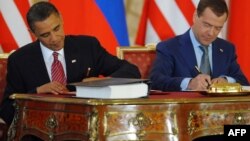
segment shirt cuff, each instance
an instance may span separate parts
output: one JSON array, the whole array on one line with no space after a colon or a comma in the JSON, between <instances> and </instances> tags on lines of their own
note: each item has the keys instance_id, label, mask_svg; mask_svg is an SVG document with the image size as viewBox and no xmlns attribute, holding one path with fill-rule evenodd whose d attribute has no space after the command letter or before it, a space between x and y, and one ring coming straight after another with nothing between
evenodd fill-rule
<instances>
[{"instance_id":1,"label":"shirt cuff","mask_svg":"<svg viewBox=\"0 0 250 141\"><path fill-rule=\"evenodd\" d=\"M184 78L182 81L180 86L182 91L188 90L188 85L190 81L192 78Z\"/></svg>"},{"instance_id":2,"label":"shirt cuff","mask_svg":"<svg viewBox=\"0 0 250 141\"><path fill-rule=\"evenodd\" d=\"M229 83L235 83L237 81L233 78L228 76L223 76L221 77L225 77Z\"/></svg>"}]
</instances>

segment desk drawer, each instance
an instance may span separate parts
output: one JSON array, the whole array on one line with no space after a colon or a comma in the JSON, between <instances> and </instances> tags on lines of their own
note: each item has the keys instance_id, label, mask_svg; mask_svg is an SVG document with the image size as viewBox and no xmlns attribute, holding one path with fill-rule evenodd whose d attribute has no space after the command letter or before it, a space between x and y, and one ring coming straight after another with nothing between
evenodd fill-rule
<instances>
[{"instance_id":1,"label":"desk drawer","mask_svg":"<svg viewBox=\"0 0 250 141\"><path fill-rule=\"evenodd\" d=\"M104 123L103 121L104 129L104 133L108 141L119 140L157 140L161 141L168 140L168 138L177 138L178 130L175 111L174 111L167 106L159 105L152 105L148 106L138 105L119 105L117 106L109 106L107 111L104 114Z\"/></svg>"},{"instance_id":2,"label":"desk drawer","mask_svg":"<svg viewBox=\"0 0 250 141\"><path fill-rule=\"evenodd\" d=\"M202 136L213 135L223 134L224 132L224 125L231 125L250 124L250 110L206 110L202 111L190 111L190 113L188 119L188 127L189 133L192 138L197 138Z\"/></svg>"},{"instance_id":3,"label":"desk drawer","mask_svg":"<svg viewBox=\"0 0 250 141\"><path fill-rule=\"evenodd\" d=\"M89 136L88 131L88 121L87 123L89 116L89 110L88 106L82 106L82 110L78 109L74 109L74 110L70 108L70 105L56 106L52 106L52 104L50 109L48 105L36 109L28 106L23 109L22 117L21 119L23 123L21 129L22 127L23 131L22 135L26 135L29 134L34 135L43 139L44 140L62 140L60 139L71 140L75 139L82 140L88 140ZM81 112L84 111L86 112Z\"/></svg>"}]
</instances>

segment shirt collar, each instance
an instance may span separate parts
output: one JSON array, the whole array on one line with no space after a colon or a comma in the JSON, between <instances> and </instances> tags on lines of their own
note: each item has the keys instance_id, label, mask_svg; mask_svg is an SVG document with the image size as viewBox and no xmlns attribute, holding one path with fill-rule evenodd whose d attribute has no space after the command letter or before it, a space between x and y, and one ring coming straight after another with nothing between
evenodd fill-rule
<instances>
[{"instance_id":1,"label":"shirt collar","mask_svg":"<svg viewBox=\"0 0 250 141\"><path fill-rule=\"evenodd\" d=\"M191 40L192 43L195 48L199 48L199 46L202 46L196 38L192 29L192 27L189 32L189 33ZM212 43L210 43L208 47L211 47L212 45Z\"/></svg>"},{"instance_id":2,"label":"shirt collar","mask_svg":"<svg viewBox=\"0 0 250 141\"><path fill-rule=\"evenodd\" d=\"M40 42L40 44L43 56L45 60L49 60L52 55L54 51L48 48ZM56 51L59 55L60 57L61 55L64 59L64 48L60 49L62 50Z\"/></svg>"}]
</instances>

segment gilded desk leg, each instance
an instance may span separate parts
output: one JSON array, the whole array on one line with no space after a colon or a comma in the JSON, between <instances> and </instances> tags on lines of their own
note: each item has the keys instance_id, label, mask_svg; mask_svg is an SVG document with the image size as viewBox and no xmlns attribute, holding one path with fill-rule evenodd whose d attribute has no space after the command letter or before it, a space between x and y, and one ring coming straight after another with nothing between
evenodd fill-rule
<instances>
[{"instance_id":1,"label":"gilded desk leg","mask_svg":"<svg viewBox=\"0 0 250 141\"><path fill-rule=\"evenodd\" d=\"M14 118L8 130L8 135L7 133L8 139L8 141L12 141L15 140L17 127L17 123L19 119L19 114L20 112L19 105L17 105L16 101L13 105L15 108L15 113Z\"/></svg>"},{"instance_id":2,"label":"gilded desk leg","mask_svg":"<svg viewBox=\"0 0 250 141\"><path fill-rule=\"evenodd\" d=\"M89 138L90 141L97 141L98 139L98 121L99 123L98 116L98 112L94 107L93 111L90 116L90 121L89 126L90 124L89 128L90 126L89 133L90 137Z\"/></svg>"}]
</instances>

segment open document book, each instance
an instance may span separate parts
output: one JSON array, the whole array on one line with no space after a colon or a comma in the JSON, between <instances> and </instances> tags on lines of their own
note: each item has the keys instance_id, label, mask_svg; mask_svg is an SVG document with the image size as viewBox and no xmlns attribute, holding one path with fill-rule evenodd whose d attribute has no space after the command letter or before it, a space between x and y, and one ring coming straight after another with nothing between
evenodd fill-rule
<instances>
[{"instance_id":1,"label":"open document book","mask_svg":"<svg viewBox=\"0 0 250 141\"><path fill-rule=\"evenodd\" d=\"M129 99L133 98L146 97L148 94L149 90L148 79L140 79L120 78L102 78L102 79L84 82L73 83L70 85L74 85L76 88L76 96L78 97L89 98L110 99Z\"/></svg>"}]
</instances>

